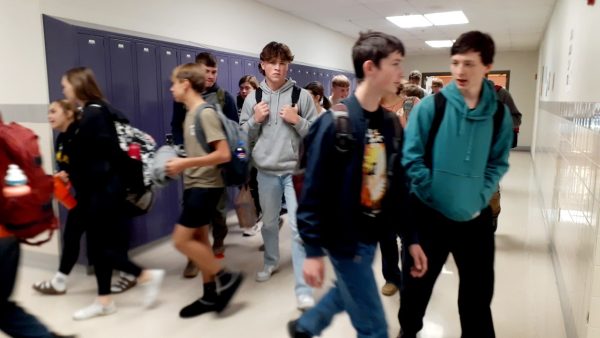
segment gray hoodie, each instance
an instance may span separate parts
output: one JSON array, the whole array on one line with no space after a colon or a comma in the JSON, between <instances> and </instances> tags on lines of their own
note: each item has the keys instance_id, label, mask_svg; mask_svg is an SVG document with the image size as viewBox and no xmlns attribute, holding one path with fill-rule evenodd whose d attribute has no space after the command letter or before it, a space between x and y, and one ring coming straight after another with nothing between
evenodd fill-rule
<instances>
[{"instance_id":1,"label":"gray hoodie","mask_svg":"<svg viewBox=\"0 0 600 338\"><path fill-rule=\"evenodd\" d=\"M300 119L296 125L292 125L286 122L279 116L279 112L284 105L291 105L292 88L295 82L288 79L284 85L277 91L272 91L264 80L259 84L262 90L262 101L268 103L270 110L269 116L261 123L255 122L253 109L256 104L255 92L250 92L244 102L240 117L240 124L248 133L250 145L254 144L252 151L252 160L257 169L273 175L291 174L295 168L298 160L298 152L301 140L308 132L311 122L318 116L310 93L304 89L301 90L298 104Z\"/></svg>"}]
</instances>

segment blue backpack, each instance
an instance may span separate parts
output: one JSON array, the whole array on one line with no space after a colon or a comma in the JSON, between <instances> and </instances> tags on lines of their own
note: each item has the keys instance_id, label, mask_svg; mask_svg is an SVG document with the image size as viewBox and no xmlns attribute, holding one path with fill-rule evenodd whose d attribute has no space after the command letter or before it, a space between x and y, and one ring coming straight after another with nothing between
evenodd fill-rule
<instances>
[{"instance_id":1,"label":"blue backpack","mask_svg":"<svg viewBox=\"0 0 600 338\"><path fill-rule=\"evenodd\" d=\"M208 103L203 103L198 109L198 113L195 118L195 132L198 142L207 153L214 151L206 141L206 136L202 127L202 122L200 118L200 114L205 108L210 108L215 110L223 128L231 153L231 161L219 165L226 186L239 186L247 183L249 176L249 172L250 152L248 146L248 134L243 130L239 124L226 117L218 104L216 106Z\"/></svg>"}]
</instances>

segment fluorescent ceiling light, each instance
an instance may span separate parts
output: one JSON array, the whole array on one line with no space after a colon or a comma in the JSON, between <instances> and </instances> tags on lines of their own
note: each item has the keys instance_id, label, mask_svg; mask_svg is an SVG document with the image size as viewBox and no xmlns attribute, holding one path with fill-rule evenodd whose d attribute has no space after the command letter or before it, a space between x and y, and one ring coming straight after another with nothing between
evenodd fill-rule
<instances>
[{"instance_id":1,"label":"fluorescent ceiling light","mask_svg":"<svg viewBox=\"0 0 600 338\"><path fill-rule=\"evenodd\" d=\"M454 40L428 40L430 41L425 41L430 47L437 48L444 48L453 46Z\"/></svg>"},{"instance_id":2,"label":"fluorescent ceiling light","mask_svg":"<svg viewBox=\"0 0 600 338\"><path fill-rule=\"evenodd\" d=\"M420 15L406 15L404 16L398 16L386 17L386 19L393 23L401 28L405 28L424 27L432 26L432 23L427 20L424 16Z\"/></svg>"},{"instance_id":3,"label":"fluorescent ceiling light","mask_svg":"<svg viewBox=\"0 0 600 338\"><path fill-rule=\"evenodd\" d=\"M462 11L452 11L450 12L446 12L425 14L424 17L434 25L439 26L444 25L465 24L470 22Z\"/></svg>"}]
</instances>

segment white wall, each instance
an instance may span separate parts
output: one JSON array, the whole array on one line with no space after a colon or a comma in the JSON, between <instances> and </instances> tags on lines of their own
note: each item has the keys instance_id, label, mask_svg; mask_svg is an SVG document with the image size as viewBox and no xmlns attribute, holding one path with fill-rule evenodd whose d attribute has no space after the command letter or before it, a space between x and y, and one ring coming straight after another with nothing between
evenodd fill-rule
<instances>
[{"instance_id":1,"label":"white wall","mask_svg":"<svg viewBox=\"0 0 600 338\"><path fill-rule=\"evenodd\" d=\"M553 256L557 267L557 278L569 336L584 338L600 337L600 181L597 176L600 171L600 132L562 117L560 110L590 114L590 107L582 103L596 102L595 110L600 109L600 99L597 80L600 76L598 33L600 29L600 3L589 7L585 1L558 0L540 47L538 70L540 74L537 86L539 105L536 114L534 146L532 150L538 183L543 200L542 207L552 243ZM560 107L545 102L561 102ZM582 215L585 217L574 217L569 215ZM544 75L542 82L542 68Z\"/></svg>"},{"instance_id":2,"label":"white wall","mask_svg":"<svg viewBox=\"0 0 600 338\"><path fill-rule=\"evenodd\" d=\"M536 81L535 76L537 71L538 51L532 51L530 52L500 52L495 55L493 70L510 70L510 91L517 106L523 115L522 123L519 136L519 147L530 147L532 143L532 138L534 118ZM417 69L422 72L448 72L450 65L449 50L445 55L438 55L414 56L410 54L407 55L404 67L406 75L412 70Z\"/></svg>"}]
</instances>

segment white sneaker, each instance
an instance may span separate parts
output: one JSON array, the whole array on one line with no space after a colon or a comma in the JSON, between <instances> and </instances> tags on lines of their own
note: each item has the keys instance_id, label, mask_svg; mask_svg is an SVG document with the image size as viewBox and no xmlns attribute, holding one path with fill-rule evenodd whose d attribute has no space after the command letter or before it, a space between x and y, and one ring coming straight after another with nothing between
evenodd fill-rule
<instances>
[{"instance_id":1,"label":"white sneaker","mask_svg":"<svg viewBox=\"0 0 600 338\"><path fill-rule=\"evenodd\" d=\"M269 265L265 265L263 269L263 270L257 272L255 279L258 282L263 282L268 281L271 277L273 273L275 273L278 267L276 266Z\"/></svg>"},{"instance_id":2,"label":"white sneaker","mask_svg":"<svg viewBox=\"0 0 600 338\"><path fill-rule=\"evenodd\" d=\"M261 231L263 224L263 222L262 221L258 221L255 225L250 228L244 230L243 235L245 237L255 236L257 234Z\"/></svg>"},{"instance_id":3,"label":"white sneaker","mask_svg":"<svg viewBox=\"0 0 600 338\"><path fill-rule=\"evenodd\" d=\"M100 316L104 316L112 314L116 312L117 308L113 300L111 303L105 306L96 301L88 306L77 311L73 315L73 320L84 320L89 319Z\"/></svg>"},{"instance_id":4,"label":"white sneaker","mask_svg":"<svg viewBox=\"0 0 600 338\"><path fill-rule=\"evenodd\" d=\"M302 311L304 311L315 306L315 302L314 298L310 295L306 294L307 295L299 295L297 298L297 308Z\"/></svg>"},{"instance_id":5,"label":"white sneaker","mask_svg":"<svg viewBox=\"0 0 600 338\"><path fill-rule=\"evenodd\" d=\"M140 284L144 290L144 296L143 307L149 308L156 302L165 273L165 270L157 269L153 270L148 270L151 275L151 279L145 282Z\"/></svg>"}]
</instances>

